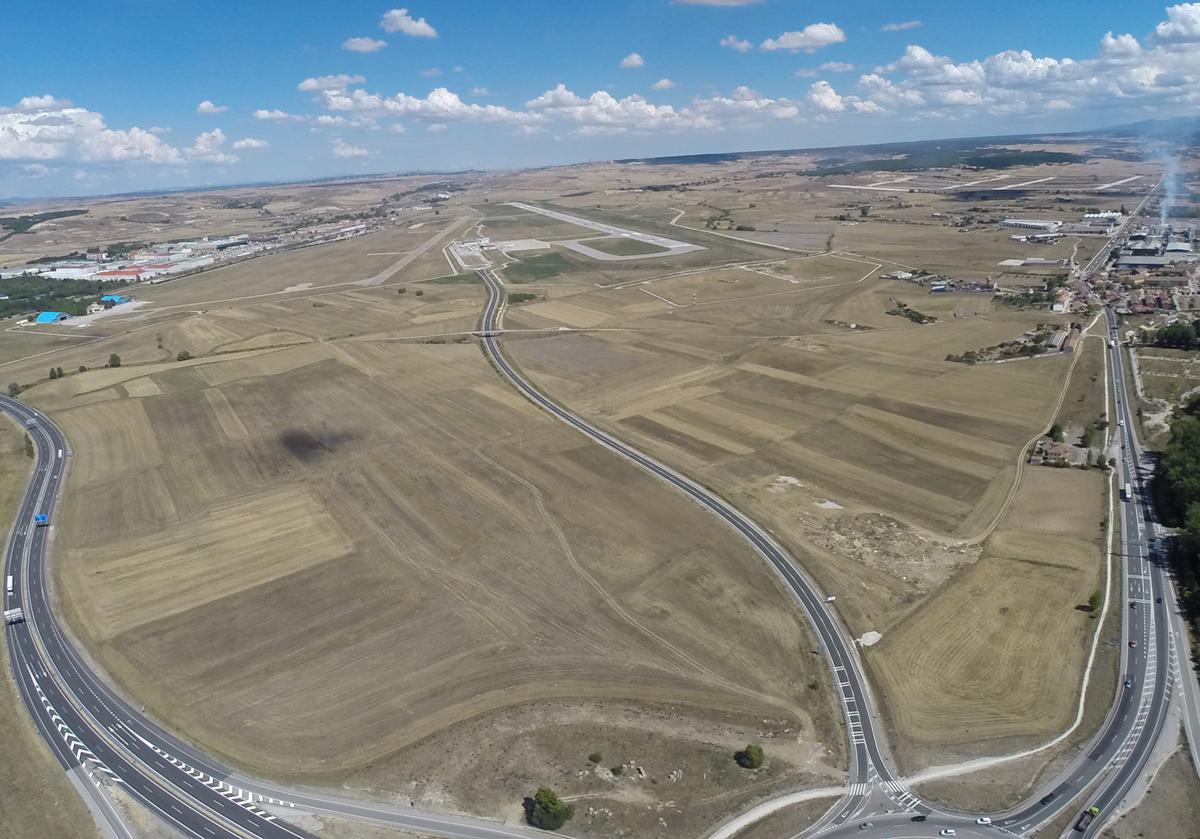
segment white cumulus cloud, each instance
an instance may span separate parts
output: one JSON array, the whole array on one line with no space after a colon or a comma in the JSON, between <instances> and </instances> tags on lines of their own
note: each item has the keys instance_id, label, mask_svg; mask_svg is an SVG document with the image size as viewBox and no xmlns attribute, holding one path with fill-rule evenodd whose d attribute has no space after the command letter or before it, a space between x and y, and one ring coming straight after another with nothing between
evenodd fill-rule
<instances>
[{"instance_id":1,"label":"white cumulus cloud","mask_svg":"<svg viewBox=\"0 0 1200 839\"><path fill-rule=\"evenodd\" d=\"M627 69L634 69L643 67L645 63L644 59L640 54L633 52L624 57L620 62L620 67Z\"/></svg>"},{"instance_id":2,"label":"white cumulus cloud","mask_svg":"<svg viewBox=\"0 0 1200 839\"><path fill-rule=\"evenodd\" d=\"M338 112L352 112L373 117L392 116L418 119L429 122L468 121L487 122L536 122L541 118L535 114L511 110L502 106L466 103L455 93L444 87L434 88L424 99L400 92L389 97L359 89L350 92L322 91L323 103L328 110Z\"/></svg>"},{"instance_id":3,"label":"white cumulus cloud","mask_svg":"<svg viewBox=\"0 0 1200 839\"><path fill-rule=\"evenodd\" d=\"M222 150L227 139L223 131L217 128L197 136L193 144L187 151L187 157L192 160L221 164L237 163L239 157L228 153Z\"/></svg>"},{"instance_id":4,"label":"white cumulus cloud","mask_svg":"<svg viewBox=\"0 0 1200 839\"><path fill-rule=\"evenodd\" d=\"M250 150L267 148L270 144L265 140L249 137L233 141L232 148L236 150Z\"/></svg>"},{"instance_id":5,"label":"white cumulus cloud","mask_svg":"<svg viewBox=\"0 0 1200 839\"><path fill-rule=\"evenodd\" d=\"M829 112L841 112L847 110L844 98L837 93L829 82L821 80L812 84L808 96L809 102L820 111Z\"/></svg>"},{"instance_id":6,"label":"white cumulus cloud","mask_svg":"<svg viewBox=\"0 0 1200 839\"><path fill-rule=\"evenodd\" d=\"M820 48L831 44L844 42L846 38L845 33L834 23L815 23L807 26L802 30L785 32L776 38L768 38L761 43L760 49L767 51L786 50L792 52L803 50L810 53Z\"/></svg>"},{"instance_id":7,"label":"white cumulus cloud","mask_svg":"<svg viewBox=\"0 0 1200 839\"><path fill-rule=\"evenodd\" d=\"M81 108L47 95L24 97L15 106L0 108L0 160L26 161L31 164L48 161L65 161L81 163L104 163L134 161L154 163L181 163L184 159L183 153L166 143L154 133L136 126L125 129L108 128L101 114Z\"/></svg>"},{"instance_id":8,"label":"white cumulus cloud","mask_svg":"<svg viewBox=\"0 0 1200 839\"><path fill-rule=\"evenodd\" d=\"M312 92L322 90L343 90L352 85L365 83L365 77L357 74L335 74L306 78L296 86L298 91L305 92Z\"/></svg>"},{"instance_id":9,"label":"white cumulus cloud","mask_svg":"<svg viewBox=\"0 0 1200 839\"><path fill-rule=\"evenodd\" d=\"M820 65L819 70L830 72L847 72L855 70L855 65L844 62L835 62L827 62Z\"/></svg>"},{"instance_id":10,"label":"white cumulus cloud","mask_svg":"<svg viewBox=\"0 0 1200 839\"><path fill-rule=\"evenodd\" d=\"M414 19L406 8L388 10L381 19L380 26L389 33L399 32L412 37L431 38L437 38L437 33L434 27L428 23L424 17Z\"/></svg>"},{"instance_id":11,"label":"white cumulus cloud","mask_svg":"<svg viewBox=\"0 0 1200 839\"><path fill-rule=\"evenodd\" d=\"M885 24L881 27L882 31L892 32L909 30L920 27L923 25L921 20L909 20L898 22L890 22Z\"/></svg>"},{"instance_id":12,"label":"white cumulus cloud","mask_svg":"<svg viewBox=\"0 0 1200 839\"><path fill-rule=\"evenodd\" d=\"M666 90L676 87L675 82L668 78L661 78L652 85L652 90Z\"/></svg>"},{"instance_id":13,"label":"white cumulus cloud","mask_svg":"<svg viewBox=\"0 0 1200 839\"><path fill-rule=\"evenodd\" d=\"M753 49L753 45L748 39L739 39L736 35L731 34L722 38L719 42L721 46L726 47L735 51L745 53Z\"/></svg>"},{"instance_id":14,"label":"white cumulus cloud","mask_svg":"<svg viewBox=\"0 0 1200 839\"><path fill-rule=\"evenodd\" d=\"M200 102L195 109L197 113L203 115L213 115L223 113L229 110L228 106L214 104L211 100L206 99Z\"/></svg>"},{"instance_id":15,"label":"white cumulus cloud","mask_svg":"<svg viewBox=\"0 0 1200 839\"><path fill-rule=\"evenodd\" d=\"M1154 30L1157 38L1165 42L1193 42L1200 41L1200 3L1184 3L1166 8L1167 20L1159 23Z\"/></svg>"},{"instance_id":16,"label":"white cumulus cloud","mask_svg":"<svg viewBox=\"0 0 1200 839\"><path fill-rule=\"evenodd\" d=\"M388 45L385 41L368 37L352 37L345 40L342 44L343 49L350 51L362 53L372 53L383 49Z\"/></svg>"},{"instance_id":17,"label":"white cumulus cloud","mask_svg":"<svg viewBox=\"0 0 1200 839\"><path fill-rule=\"evenodd\" d=\"M278 109L256 109L253 115L255 119L267 121L287 121L298 120L299 118L285 111Z\"/></svg>"},{"instance_id":18,"label":"white cumulus cloud","mask_svg":"<svg viewBox=\"0 0 1200 839\"><path fill-rule=\"evenodd\" d=\"M343 159L362 158L367 157L370 153L367 149L349 144L340 138L336 138L333 142L332 149L333 154L336 158Z\"/></svg>"}]
</instances>

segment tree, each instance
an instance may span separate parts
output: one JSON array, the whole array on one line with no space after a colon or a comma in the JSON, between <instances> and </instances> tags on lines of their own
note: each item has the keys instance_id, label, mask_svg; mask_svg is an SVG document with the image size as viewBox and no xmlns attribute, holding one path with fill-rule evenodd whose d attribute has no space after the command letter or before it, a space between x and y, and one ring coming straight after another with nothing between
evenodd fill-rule
<instances>
[{"instance_id":1,"label":"tree","mask_svg":"<svg viewBox=\"0 0 1200 839\"><path fill-rule=\"evenodd\" d=\"M407 293L407 291L406 287L400 287L396 290L398 295L403 295Z\"/></svg>"},{"instance_id":2,"label":"tree","mask_svg":"<svg viewBox=\"0 0 1200 839\"><path fill-rule=\"evenodd\" d=\"M61 366L56 368L56 373L58 378L62 378L65 375L62 367Z\"/></svg>"},{"instance_id":3,"label":"tree","mask_svg":"<svg viewBox=\"0 0 1200 839\"><path fill-rule=\"evenodd\" d=\"M1103 600L1103 596L1101 590L1096 590L1089 596L1088 605L1090 611L1094 613L1100 610Z\"/></svg>"},{"instance_id":4,"label":"tree","mask_svg":"<svg viewBox=\"0 0 1200 839\"><path fill-rule=\"evenodd\" d=\"M186 350L182 350L177 353L176 358L177 361L185 361L193 358L190 352Z\"/></svg>"},{"instance_id":5,"label":"tree","mask_svg":"<svg viewBox=\"0 0 1200 839\"><path fill-rule=\"evenodd\" d=\"M1048 436L1056 442L1062 442L1065 438L1065 432L1063 427L1060 423L1056 423L1051 426Z\"/></svg>"},{"instance_id":6,"label":"tree","mask_svg":"<svg viewBox=\"0 0 1200 839\"><path fill-rule=\"evenodd\" d=\"M27 433L25 436L25 453L27 457L32 459L34 456L34 448L32 439Z\"/></svg>"},{"instance_id":7,"label":"tree","mask_svg":"<svg viewBox=\"0 0 1200 839\"><path fill-rule=\"evenodd\" d=\"M50 380L58 379L58 374L55 368L50 368L49 372L49 376Z\"/></svg>"},{"instance_id":8,"label":"tree","mask_svg":"<svg viewBox=\"0 0 1200 839\"><path fill-rule=\"evenodd\" d=\"M20 384L16 383L8 383L7 388L8 396L13 397L17 396L20 392L21 388Z\"/></svg>"},{"instance_id":9,"label":"tree","mask_svg":"<svg viewBox=\"0 0 1200 839\"><path fill-rule=\"evenodd\" d=\"M602 756L600 752L592 752L588 757L589 762L593 764L597 764L601 762Z\"/></svg>"},{"instance_id":10,"label":"tree","mask_svg":"<svg viewBox=\"0 0 1200 839\"><path fill-rule=\"evenodd\" d=\"M550 788L543 787L538 789L533 798L526 800L527 820L532 826L546 830L557 830L573 817L573 806L561 800L559 796Z\"/></svg>"},{"instance_id":11,"label":"tree","mask_svg":"<svg viewBox=\"0 0 1200 839\"><path fill-rule=\"evenodd\" d=\"M870 207L866 205L860 207L860 217L869 217Z\"/></svg>"},{"instance_id":12,"label":"tree","mask_svg":"<svg viewBox=\"0 0 1200 839\"><path fill-rule=\"evenodd\" d=\"M759 769L763 764L765 755L761 746L757 744L748 744L743 750L736 752L734 757L739 766L749 769Z\"/></svg>"},{"instance_id":13,"label":"tree","mask_svg":"<svg viewBox=\"0 0 1200 839\"><path fill-rule=\"evenodd\" d=\"M119 355L115 353L109 355L108 364L109 368L116 368L121 366L121 359Z\"/></svg>"},{"instance_id":14,"label":"tree","mask_svg":"<svg viewBox=\"0 0 1200 839\"><path fill-rule=\"evenodd\" d=\"M80 365L77 372L82 373L87 372L88 369L86 365Z\"/></svg>"}]
</instances>

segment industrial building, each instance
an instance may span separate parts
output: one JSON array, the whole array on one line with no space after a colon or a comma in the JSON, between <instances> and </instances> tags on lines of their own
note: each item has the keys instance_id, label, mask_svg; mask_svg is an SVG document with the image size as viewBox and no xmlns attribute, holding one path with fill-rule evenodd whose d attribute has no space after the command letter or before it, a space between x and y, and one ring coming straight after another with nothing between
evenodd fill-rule
<instances>
[{"instance_id":1,"label":"industrial building","mask_svg":"<svg viewBox=\"0 0 1200 839\"><path fill-rule=\"evenodd\" d=\"M1062 221L1049 220L1008 218L1001 221L999 225L1007 227L1033 230L1052 233L1058 231L1063 225Z\"/></svg>"},{"instance_id":2,"label":"industrial building","mask_svg":"<svg viewBox=\"0 0 1200 839\"><path fill-rule=\"evenodd\" d=\"M65 312L48 311L44 311L37 314L34 320L35 324L52 324L67 320L71 316Z\"/></svg>"}]
</instances>

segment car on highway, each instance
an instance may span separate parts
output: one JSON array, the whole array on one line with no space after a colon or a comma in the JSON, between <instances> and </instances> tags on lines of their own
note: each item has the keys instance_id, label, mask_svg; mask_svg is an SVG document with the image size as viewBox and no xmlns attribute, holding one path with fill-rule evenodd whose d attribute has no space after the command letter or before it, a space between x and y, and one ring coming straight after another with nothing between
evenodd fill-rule
<instances>
[{"instance_id":1,"label":"car on highway","mask_svg":"<svg viewBox=\"0 0 1200 839\"><path fill-rule=\"evenodd\" d=\"M1040 804L1044 806L1050 803L1057 798L1057 793L1051 792L1040 799Z\"/></svg>"},{"instance_id":2,"label":"car on highway","mask_svg":"<svg viewBox=\"0 0 1200 839\"><path fill-rule=\"evenodd\" d=\"M915 823L922 823L927 821L927 816L919 814L911 818L911 821Z\"/></svg>"},{"instance_id":3,"label":"car on highway","mask_svg":"<svg viewBox=\"0 0 1200 839\"><path fill-rule=\"evenodd\" d=\"M989 817L983 816L976 819L976 825L987 826L992 825L992 821Z\"/></svg>"},{"instance_id":4,"label":"car on highway","mask_svg":"<svg viewBox=\"0 0 1200 839\"><path fill-rule=\"evenodd\" d=\"M939 835L945 837L956 836L957 834L956 830L952 828L943 828L939 833Z\"/></svg>"},{"instance_id":5,"label":"car on highway","mask_svg":"<svg viewBox=\"0 0 1200 839\"><path fill-rule=\"evenodd\" d=\"M1136 640L1130 640L1127 645L1131 648L1136 648L1137 644Z\"/></svg>"},{"instance_id":6,"label":"car on highway","mask_svg":"<svg viewBox=\"0 0 1200 839\"><path fill-rule=\"evenodd\" d=\"M861 824L859 830L866 830L874 828L874 823L869 821Z\"/></svg>"},{"instance_id":7,"label":"car on highway","mask_svg":"<svg viewBox=\"0 0 1200 839\"><path fill-rule=\"evenodd\" d=\"M1133 684L1132 679L1126 678L1124 681L1124 687L1128 689L1128 688L1132 688Z\"/></svg>"}]
</instances>

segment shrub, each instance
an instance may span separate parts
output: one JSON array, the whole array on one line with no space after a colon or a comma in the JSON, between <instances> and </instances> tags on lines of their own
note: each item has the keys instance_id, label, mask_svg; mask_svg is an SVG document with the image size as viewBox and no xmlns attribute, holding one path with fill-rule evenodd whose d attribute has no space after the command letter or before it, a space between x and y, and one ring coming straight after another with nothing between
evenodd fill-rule
<instances>
[{"instance_id":1,"label":"shrub","mask_svg":"<svg viewBox=\"0 0 1200 839\"><path fill-rule=\"evenodd\" d=\"M588 757L589 762L593 764L597 764L601 762L602 756L600 752L592 752Z\"/></svg>"},{"instance_id":2,"label":"shrub","mask_svg":"<svg viewBox=\"0 0 1200 839\"><path fill-rule=\"evenodd\" d=\"M109 368L116 368L121 366L121 359L119 355L115 353L109 355L108 364Z\"/></svg>"},{"instance_id":3,"label":"shrub","mask_svg":"<svg viewBox=\"0 0 1200 839\"><path fill-rule=\"evenodd\" d=\"M558 795L551 789L543 787L538 789L533 798L526 800L527 820L532 826L546 830L557 830L573 817L573 807L560 799Z\"/></svg>"},{"instance_id":4,"label":"shrub","mask_svg":"<svg viewBox=\"0 0 1200 839\"><path fill-rule=\"evenodd\" d=\"M735 754L735 759L739 766L749 769L759 769L763 764L765 755L761 746L757 744L749 744L743 749Z\"/></svg>"},{"instance_id":5,"label":"shrub","mask_svg":"<svg viewBox=\"0 0 1200 839\"><path fill-rule=\"evenodd\" d=\"M193 358L190 352L186 350L182 350L177 353L176 358L177 361L185 361Z\"/></svg>"}]
</instances>

